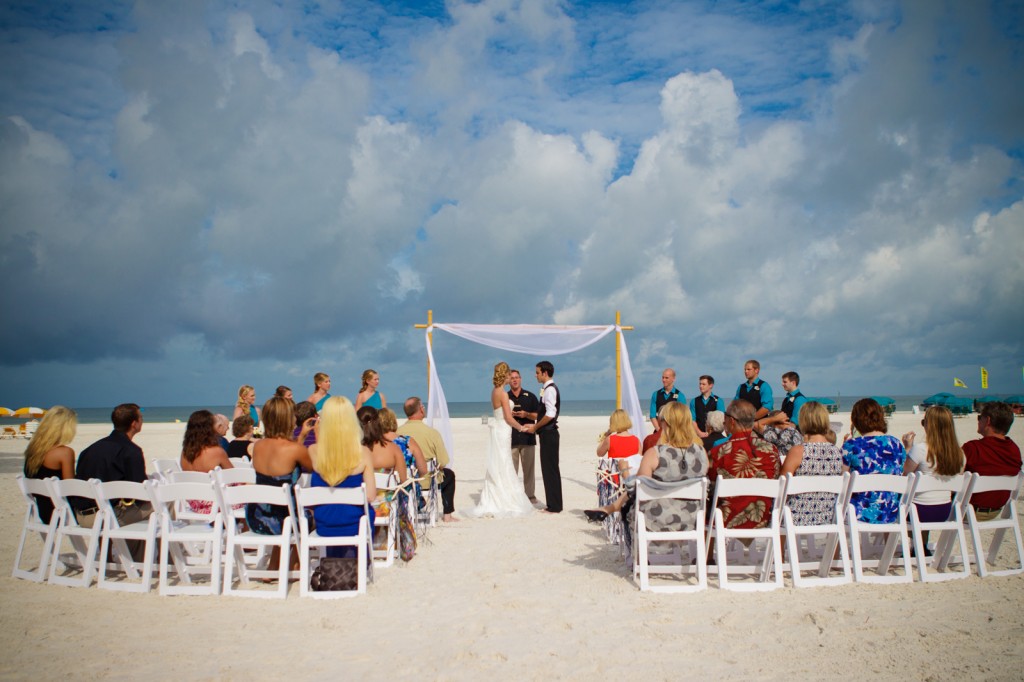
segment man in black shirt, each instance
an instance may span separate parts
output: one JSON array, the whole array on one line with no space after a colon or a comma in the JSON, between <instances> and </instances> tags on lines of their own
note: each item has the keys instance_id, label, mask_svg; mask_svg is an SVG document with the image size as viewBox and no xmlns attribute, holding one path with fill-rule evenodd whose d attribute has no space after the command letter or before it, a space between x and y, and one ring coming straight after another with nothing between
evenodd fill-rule
<instances>
[{"instance_id":1,"label":"man in black shirt","mask_svg":"<svg viewBox=\"0 0 1024 682\"><path fill-rule=\"evenodd\" d=\"M535 491L535 450L536 436L532 433L513 430L511 438L512 460L517 474L522 464L524 490L531 502L536 502ZM534 424L538 416L539 402L535 395L522 388L520 371L512 369L509 378L510 389L508 393L512 413L518 423L524 425Z\"/></svg>"},{"instance_id":2,"label":"man in black shirt","mask_svg":"<svg viewBox=\"0 0 1024 682\"><path fill-rule=\"evenodd\" d=\"M142 449L133 442L133 437L141 431L143 420L139 406L132 403L115 406L111 416L114 429L108 436L87 447L79 456L76 467L76 478L81 480L98 479L105 482L120 481L144 482L146 478L146 465ZM132 500L121 500L114 508L119 523L123 526L148 518L153 511L151 503ZM91 528L96 521L98 511L93 501L83 498L72 499L79 525ZM141 561L144 543L140 541L127 541L134 560Z\"/></svg>"}]
</instances>

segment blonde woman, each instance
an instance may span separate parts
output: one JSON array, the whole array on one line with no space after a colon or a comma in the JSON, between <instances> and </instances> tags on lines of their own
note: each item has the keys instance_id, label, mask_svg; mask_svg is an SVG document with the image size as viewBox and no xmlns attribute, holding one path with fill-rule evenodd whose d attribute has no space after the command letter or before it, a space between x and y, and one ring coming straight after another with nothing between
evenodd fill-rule
<instances>
[{"instance_id":1,"label":"blonde woman","mask_svg":"<svg viewBox=\"0 0 1024 682\"><path fill-rule=\"evenodd\" d=\"M642 458L640 438L627 432L632 428L632 423L626 411L622 409L616 409L610 416L608 430L599 444L596 453L598 457L607 456L612 459L618 460L619 472L629 475L636 475Z\"/></svg>"},{"instance_id":2,"label":"blonde woman","mask_svg":"<svg viewBox=\"0 0 1024 682\"><path fill-rule=\"evenodd\" d=\"M514 517L526 515L534 511L533 505L526 495L512 464L511 441L512 428L521 431L526 427L517 422L512 414L507 392L510 369L506 362L500 362L495 365L492 380L491 400L493 411L493 420L489 421L490 434L485 479L478 506L466 512L470 516Z\"/></svg>"},{"instance_id":3,"label":"blonde woman","mask_svg":"<svg viewBox=\"0 0 1024 682\"><path fill-rule=\"evenodd\" d=\"M75 453L69 446L76 434L77 426L77 415L72 409L57 405L46 412L25 451L24 474L26 478L43 479L54 477L61 479L74 478L75 462ZM48 496L35 495L41 521L49 523L54 509L52 501Z\"/></svg>"},{"instance_id":4,"label":"blonde woman","mask_svg":"<svg viewBox=\"0 0 1024 682\"><path fill-rule=\"evenodd\" d=\"M915 443L916 434L912 431L904 435L902 440L908 452L903 470L905 476L917 471L938 477L950 477L963 472L965 464L965 455L957 439L951 412L947 407L933 406L927 409L921 422L925 432L925 443ZM931 491L915 495L914 500L920 520L926 523L946 521L949 517L951 502L951 492Z\"/></svg>"},{"instance_id":5,"label":"blonde woman","mask_svg":"<svg viewBox=\"0 0 1024 682\"><path fill-rule=\"evenodd\" d=\"M238 397L232 418L235 419L244 414L248 415L253 421L254 427L258 427L260 422L261 412L260 408L255 406L256 395L255 390L251 385L242 385L238 391Z\"/></svg>"},{"instance_id":6,"label":"blonde woman","mask_svg":"<svg viewBox=\"0 0 1024 682\"><path fill-rule=\"evenodd\" d=\"M365 484L367 498L372 501L376 496L375 476L369 449L361 444L363 433L350 400L343 397L331 397L325 401L316 429L318 441L309 448L314 470L310 483L311 487L356 488ZM363 515L361 506L339 505L318 505L313 511L317 531L320 535L332 537L356 535ZM336 557L353 556L353 547L328 547L326 555ZM375 515L372 506L369 510L369 526L372 533Z\"/></svg>"},{"instance_id":7,"label":"blonde woman","mask_svg":"<svg viewBox=\"0 0 1024 682\"><path fill-rule=\"evenodd\" d=\"M380 380L379 374L374 369L368 369L363 372L361 379L362 384L356 400L355 409L359 410L364 404L379 410L387 407L386 399L383 394L378 391Z\"/></svg>"},{"instance_id":8,"label":"blonde woman","mask_svg":"<svg viewBox=\"0 0 1024 682\"><path fill-rule=\"evenodd\" d=\"M317 412L321 411L326 400L331 397L329 391L331 387L331 380L330 376L324 373L319 372L314 375L314 384L315 390L307 399L307 401L313 403L316 408Z\"/></svg>"}]
</instances>

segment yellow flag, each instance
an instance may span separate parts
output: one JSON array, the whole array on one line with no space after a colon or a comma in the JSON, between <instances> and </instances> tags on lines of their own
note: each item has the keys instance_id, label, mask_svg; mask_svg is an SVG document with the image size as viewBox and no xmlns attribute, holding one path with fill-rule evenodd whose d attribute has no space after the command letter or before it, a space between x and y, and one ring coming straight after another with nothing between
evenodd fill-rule
<instances>
[{"instance_id":1,"label":"yellow flag","mask_svg":"<svg viewBox=\"0 0 1024 682\"><path fill-rule=\"evenodd\" d=\"M980 371L981 379L981 389L988 389L988 373L985 367L981 367Z\"/></svg>"},{"instance_id":2,"label":"yellow flag","mask_svg":"<svg viewBox=\"0 0 1024 682\"><path fill-rule=\"evenodd\" d=\"M954 378L953 383L954 387L958 387L967 388L966 384L960 379L955 377Z\"/></svg>"}]
</instances>

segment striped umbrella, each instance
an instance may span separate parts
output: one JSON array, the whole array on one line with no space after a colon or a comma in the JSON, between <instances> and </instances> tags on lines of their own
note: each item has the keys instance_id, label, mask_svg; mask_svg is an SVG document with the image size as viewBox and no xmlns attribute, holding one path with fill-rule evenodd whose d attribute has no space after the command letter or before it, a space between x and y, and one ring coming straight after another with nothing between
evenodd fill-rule
<instances>
[{"instance_id":1,"label":"striped umbrella","mask_svg":"<svg viewBox=\"0 0 1024 682\"><path fill-rule=\"evenodd\" d=\"M37 407L21 407L14 412L13 416L17 418L35 418L43 416L47 410Z\"/></svg>"},{"instance_id":2,"label":"striped umbrella","mask_svg":"<svg viewBox=\"0 0 1024 682\"><path fill-rule=\"evenodd\" d=\"M0 406L0 417L9 417L13 416L14 412L8 408Z\"/></svg>"}]
</instances>

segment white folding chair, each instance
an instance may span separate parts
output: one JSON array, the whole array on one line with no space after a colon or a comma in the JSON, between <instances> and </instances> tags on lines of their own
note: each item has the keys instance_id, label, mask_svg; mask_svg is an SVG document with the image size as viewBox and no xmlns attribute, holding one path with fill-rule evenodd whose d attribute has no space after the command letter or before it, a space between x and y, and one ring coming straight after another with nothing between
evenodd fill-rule
<instances>
[{"instance_id":1,"label":"white folding chair","mask_svg":"<svg viewBox=\"0 0 1024 682\"><path fill-rule=\"evenodd\" d=\"M846 497L846 524L849 535L854 575L856 582L897 583L914 581L909 554L907 519L916 479L912 477L893 474L860 474L852 471ZM896 521L888 523L868 523L858 519L854 505L851 500L853 493L880 492L900 495ZM900 558L904 570L902 574L891 572L897 546L900 550ZM864 554L869 550L878 552L878 558L865 558ZM873 575L866 574L864 568L876 568L877 573ZM884 543L876 543L877 536L885 536Z\"/></svg>"},{"instance_id":2,"label":"white folding chair","mask_svg":"<svg viewBox=\"0 0 1024 682\"><path fill-rule=\"evenodd\" d=\"M372 550L369 520L369 511L365 485L358 488L332 488L324 487L308 488L296 487L295 492L300 538L300 595L323 599L355 596L366 593L367 580L372 578ZM358 581L356 589L351 591L311 591L310 584L312 569L310 553L313 548L317 548L320 560L325 556L325 547L352 546L358 557ZM325 504L345 504L363 507L363 515L360 520L357 535L328 537L311 530L307 510L312 513L314 507Z\"/></svg>"},{"instance_id":3,"label":"white folding chair","mask_svg":"<svg viewBox=\"0 0 1024 682\"><path fill-rule=\"evenodd\" d=\"M124 481L108 482L93 481L102 517L97 519L96 524L102 523L100 557L112 556L113 560L109 565L105 560L98 562L98 587L111 590L137 592L148 592L151 588L158 529L158 516L155 512L144 520L121 526L114 507L123 499L135 500L135 504L153 502L152 491L155 482L149 481L142 483ZM144 542L143 562L135 562L129 550L126 541ZM110 580L109 571L114 566L119 567L125 578L121 581Z\"/></svg>"},{"instance_id":4,"label":"white folding chair","mask_svg":"<svg viewBox=\"0 0 1024 682\"><path fill-rule=\"evenodd\" d=\"M54 540L53 555L50 565L49 582L69 586L88 587L91 583L93 573L96 568L102 522L99 511L101 508L94 485L90 482L73 479L52 479L51 484L55 506L54 514L60 516ZM83 498L87 504L97 510L92 528L79 525L75 512L69 500L71 497ZM80 570L81 574L77 577L67 574L57 574L60 569ZM73 550L69 553L63 553L64 540L69 541Z\"/></svg>"},{"instance_id":5,"label":"white folding chair","mask_svg":"<svg viewBox=\"0 0 1024 682\"><path fill-rule=\"evenodd\" d=\"M218 594L220 590L222 562L223 519L218 510L215 484L208 479L206 483L163 483L154 487L154 496L159 506L161 545L159 569L161 595L186 594ZM175 519L175 510L191 499L210 501L213 509L212 517L198 520ZM197 545L206 548L201 555L193 555L187 559L183 550ZM173 562L178 584L172 585L169 580L169 557ZM209 582L194 585L193 576L209 575Z\"/></svg>"},{"instance_id":6,"label":"white folding chair","mask_svg":"<svg viewBox=\"0 0 1024 682\"><path fill-rule=\"evenodd\" d=\"M745 478L724 478L720 476L716 479L713 506L714 514L712 524L707 536L707 549L715 540L717 569L720 588L739 591L760 591L773 590L783 586L783 573L780 535L781 511L785 497L785 479ZM729 498L750 496L766 498L772 506L766 527L750 529L725 527L723 510L719 508L719 502ZM729 581L729 573L735 574L757 575L757 581ZM757 545L759 540L766 540L763 554L758 554ZM769 581L769 575L774 571L774 580ZM749 561L744 564L740 562L745 558Z\"/></svg>"},{"instance_id":7,"label":"white folding chair","mask_svg":"<svg viewBox=\"0 0 1024 682\"><path fill-rule=\"evenodd\" d=\"M640 590L656 592L694 592L707 588L707 572L705 538L705 512L708 482L707 478L693 479L672 483L657 482L645 477L637 477L635 526L633 537L633 578L638 578ZM686 500L697 502L695 528L656 532L647 530L645 514L642 510L644 502L667 499ZM650 574L696 575L697 583L692 585L651 585ZM673 543L678 550L672 549L671 553L654 555L650 551L649 543ZM685 559L682 550L684 543L693 543ZM694 565L690 565L691 558L695 558Z\"/></svg>"},{"instance_id":8,"label":"white folding chair","mask_svg":"<svg viewBox=\"0 0 1024 682\"><path fill-rule=\"evenodd\" d=\"M843 518L846 492L851 477L848 472L840 476L817 475L795 476L787 473L786 492L786 501L783 509L784 525L782 532L786 537L788 559L794 587L803 587L844 584L853 581ZM831 511L831 522L820 525L796 525L790 503L794 495L825 493L836 496ZM807 561L802 560L800 552L801 538L806 538ZM817 553L817 540L820 536L824 542L820 557ZM838 567L842 572L840 576L830 576L830 570ZM817 575L804 575L804 570L816 570ZM837 546L839 554L838 562L834 561Z\"/></svg>"},{"instance_id":9,"label":"white folding chair","mask_svg":"<svg viewBox=\"0 0 1024 682\"><path fill-rule=\"evenodd\" d=\"M374 565L381 568L389 567L394 563L397 544L397 503L394 499L399 487L397 476L393 473L375 473L375 478L378 495L382 493L391 498L388 504L389 514L375 516L373 546L373 557ZM378 539L378 534L384 535L382 544Z\"/></svg>"},{"instance_id":10,"label":"white folding chair","mask_svg":"<svg viewBox=\"0 0 1024 682\"><path fill-rule=\"evenodd\" d=\"M238 469L243 468L252 468L252 464L251 460L247 455L242 457L229 457L229 460L234 468Z\"/></svg>"},{"instance_id":11,"label":"white folding chair","mask_svg":"<svg viewBox=\"0 0 1024 682\"><path fill-rule=\"evenodd\" d=\"M266 598L286 598L288 590L290 546L297 543L298 535L295 524L295 514L290 486L286 483L279 487L253 484L249 485L223 486L218 490L222 501L222 512L226 528L225 563L223 593L227 595ZM240 531L232 513L232 506L256 503L287 507L288 515L283 521L281 535L265 535L256 533L251 530ZM280 553L279 569L271 571L261 566L251 567L246 564L243 549L248 548L258 548L264 556L265 549L277 547ZM252 577L261 578L276 578L278 582L277 589L273 591L247 588ZM238 579L237 588L234 583L236 571Z\"/></svg>"},{"instance_id":12,"label":"white folding chair","mask_svg":"<svg viewBox=\"0 0 1024 682\"><path fill-rule=\"evenodd\" d=\"M39 513L36 495L44 496L47 500L52 499L52 481L57 478L41 479L31 479L19 474L16 478L17 486L26 500L27 506L13 568L12 576L36 582L42 582L46 579L47 571L53 550L59 516L55 507L48 522L43 522ZM42 543L41 549L34 569L25 569L20 566L29 535L38 534Z\"/></svg>"},{"instance_id":13,"label":"white folding chair","mask_svg":"<svg viewBox=\"0 0 1024 682\"><path fill-rule=\"evenodd\" d=\"M422 485L426 481L421 481L423 498L425 503L423 509L416 509L416 516L418 521L424 528L436 526L443 514L443 506L438 479L442 470L437 464L436 459L427 459L429 485Z\"/></svg>"},{"instance_id":14,"label":"white folding chair","mask_svg":"<svg viewBox=\"0 0 1024 682\"><path fill-rule=\"evenodd\" d=\"M173 459L158 459L153 461L153 467L156 477L162 477L165 479L172 473L181 471L180 461Z\"/></svg>"},{"instance_id":15,"label":"white folding chair","mask_svg":"<svg viewBox=\"0 0 1024 682\"><path fill-rule=\"evenodd\" d=\"M948 492L951 497L951 507L948 519L941 522L921 522L916 504L910 506L910 523L919 577L922 582L935 582L970 577L970 563L963 520L961 503L972 476L963 474L941 478L934 475L915 472L916 478L914 496L929 492ZM949 564L952 553L954 539L958 544L961 567L959 571L942 572ZM932 557L927 557L927 549L924 537L924 532L939 532L935 551Z\"/></svg>"},{"instance_id":16,"label":"white folding chair","mask_svg":"<svg viewBox=\"0 0 1024 682\"><path fill-rule=\"evenodd\" d=\"M1016 476L982 476L975 473L963 501L963 508L969 524L978 572L981 577L1019 574L1024 572L1024 549L1016 506L1024 481L1024 471ZM978 492L1007 491L1009 497L996 518L986 521L977 520L976 510L970 503L971 496ZM990 571L988 564L996 565L999 550L1007 530L1011 531L1016 547L1017 567ZM993 531L992 540L986 553L981 531Z\"/></svg>"}]
</instances>

